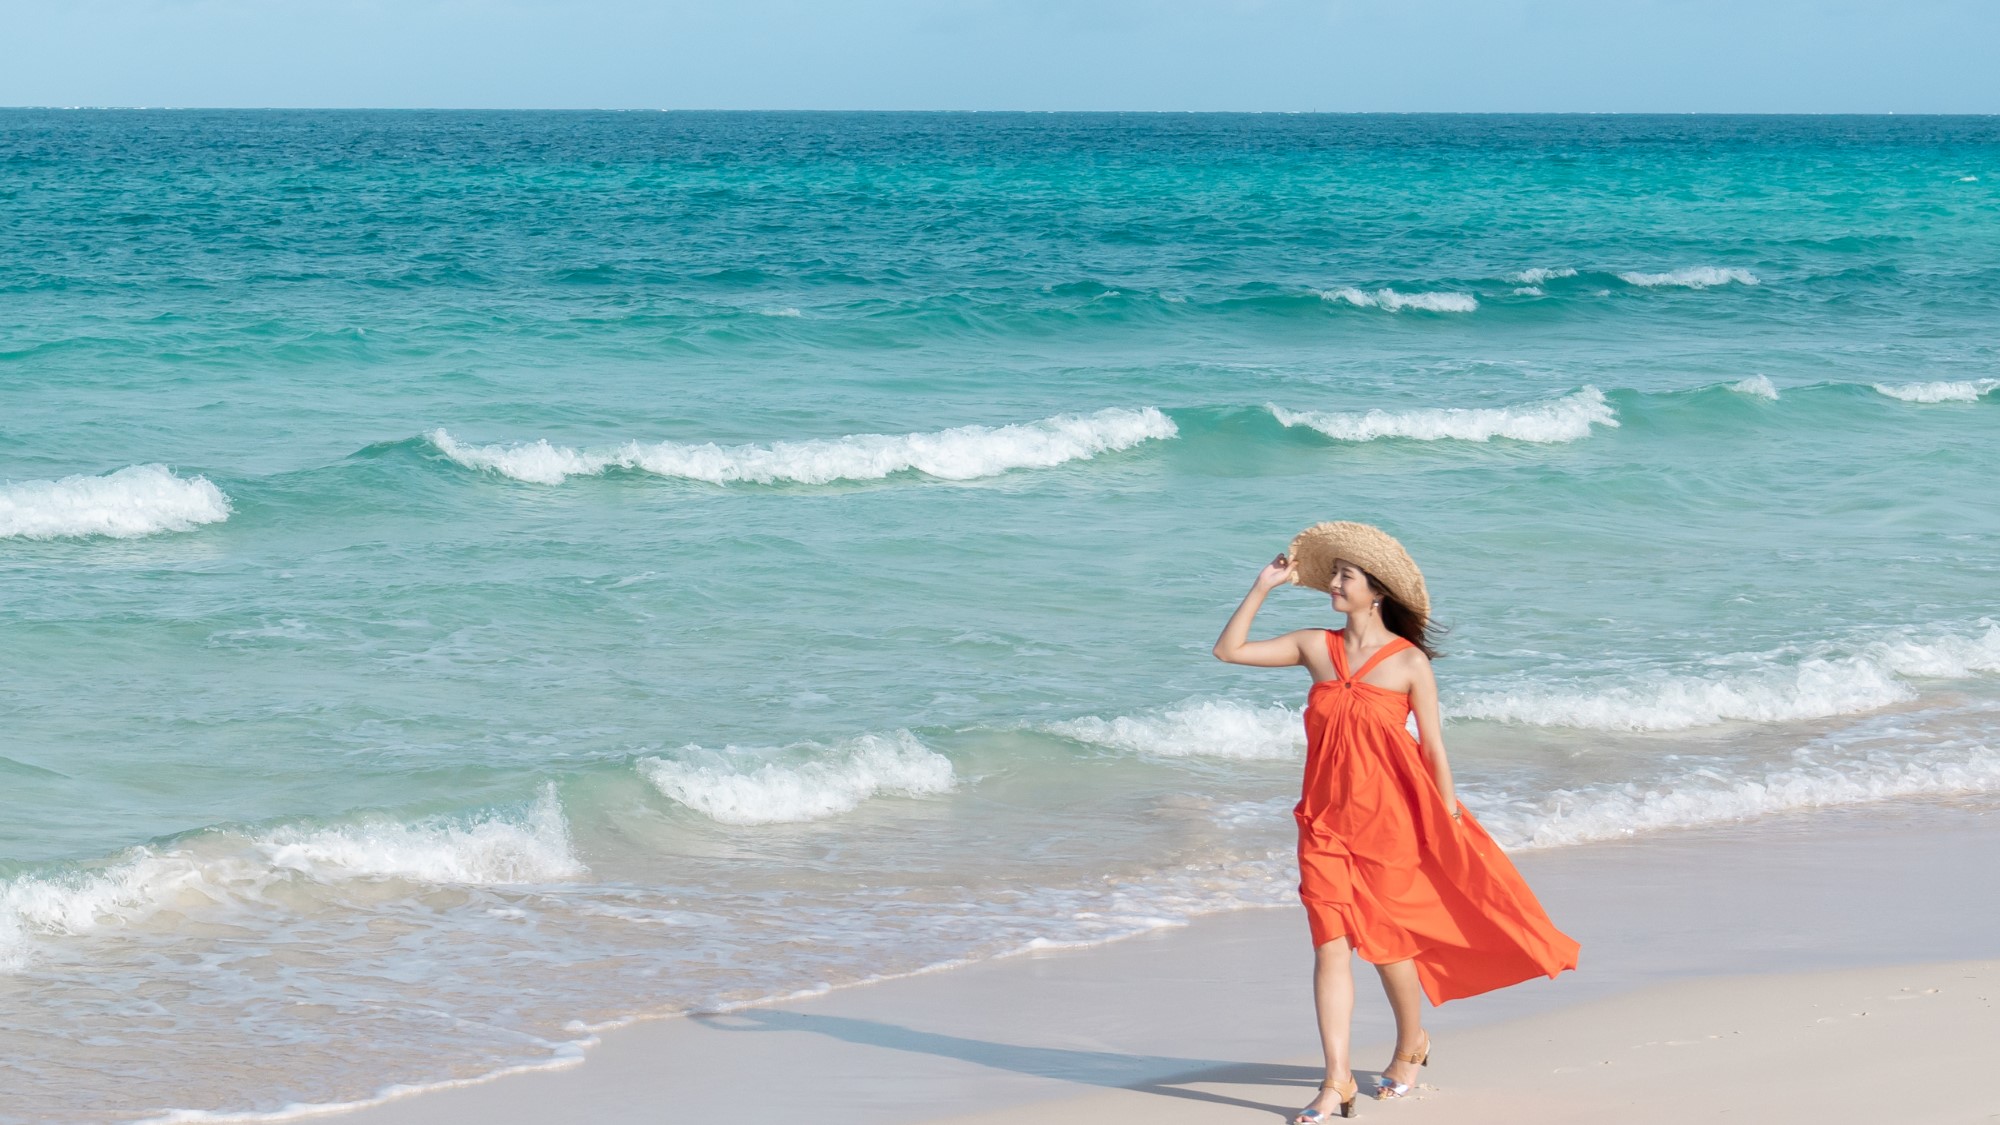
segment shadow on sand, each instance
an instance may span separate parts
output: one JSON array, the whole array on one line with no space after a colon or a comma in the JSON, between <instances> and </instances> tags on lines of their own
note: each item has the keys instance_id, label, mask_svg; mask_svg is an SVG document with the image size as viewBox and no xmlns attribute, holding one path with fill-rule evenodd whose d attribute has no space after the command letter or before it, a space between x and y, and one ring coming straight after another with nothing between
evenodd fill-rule
<instances>
[{"instance_id":1,"label":"shadow on sand","mask_svg":"<svg viewBox=\"0 0 2000 1125\"><path fill-rule=\"evenodd\" d=\"M937 1056L1018 1073L1100 1087L1116 1088L1274 1113L1288 1117L1315 1094L1322 1074L1318 1068L1264 1063L1235 1063L1219 1060L1023 1046L920 1031L878 1021L765 1009L694 1017L715 1030L742 1032L782 1031L815 1033L856 1044ZM1297 1104L1281 1106L1185 1087L1195 1085L1297 1086L1303 1092ZM1356 1077L1366 1085L1375 1076L1357 1072Z\"/></svg>"}]
</instances>

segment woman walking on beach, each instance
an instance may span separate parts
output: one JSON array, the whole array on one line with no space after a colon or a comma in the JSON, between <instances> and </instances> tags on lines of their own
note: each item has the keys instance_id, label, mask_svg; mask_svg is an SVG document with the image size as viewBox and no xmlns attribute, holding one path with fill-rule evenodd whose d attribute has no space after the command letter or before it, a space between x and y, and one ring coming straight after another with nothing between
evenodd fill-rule
<instances>
[{"instance_id":1,"label":"woman walking on beach","mask_svg":"<svg viewBox=\"0 0 2000 1125\"><path fill-rule=\"evenodd\" d=\"M1555 928L1515 869L1475 819L1458 803L1442 738L1428 627L1429 599L1420 570L1398 541L1368 524L1333 522L1310 527L1261 572L1219 637L1213 652L1221 661L1263 667L1305 666L1313 678L1305 710L1308 750L1302 796L1296 808L1300 886L1315 949L1314 994L1327 1071L1317 1099L1293 1118L1296 1125L1314 1125L1333 1113L1353 1117L1358 1089L1348 1059L1354 998L1350 951L1377 967L1398 1028L1395 1058L1382 1072L1375 1096L1385 1099L1408 1094L1431 1051L1421 1020L1421 997L1437 1004L1575 967L1579 946ZM1270 589L1287 582L1326 591L1346 621L1342 630L1301 630L1268 640L1250 641L1250 626ZM1414 712L1418 736L1413 740L1405 724Z\"/></svg>"}]
</instances>

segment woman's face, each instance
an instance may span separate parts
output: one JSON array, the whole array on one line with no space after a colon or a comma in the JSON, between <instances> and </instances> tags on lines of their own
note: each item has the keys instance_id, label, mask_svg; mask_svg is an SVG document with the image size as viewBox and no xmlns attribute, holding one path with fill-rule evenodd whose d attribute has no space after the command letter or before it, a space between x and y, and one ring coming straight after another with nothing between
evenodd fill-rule
<instances>
[{"instance_id":1,"label":"woman's face","mask_svg":"<svg viewBox=\"0 0 2000 1125\"><path fill-rule=\"evenodd\" d=\"M1377 595L1366 575L1361 569L1344 560L1336 563L1331 581L1333 609L1344 614L1351 614L1372 607Z\"/></svg>"}]
</instances>

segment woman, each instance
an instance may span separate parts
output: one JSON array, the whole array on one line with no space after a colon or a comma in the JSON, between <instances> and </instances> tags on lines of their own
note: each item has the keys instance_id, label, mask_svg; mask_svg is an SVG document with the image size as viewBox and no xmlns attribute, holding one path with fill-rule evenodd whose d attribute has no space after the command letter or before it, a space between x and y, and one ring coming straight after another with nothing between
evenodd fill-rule
<instances>
[{"instance_id":1,"label":"woman","mask_svg":"<svg viewBox=\"0 0 2000 1125\"><path fill-rule=\"evenodd\" d=\"M1348 1060L1353 995L1350 951L1377 967L1398 1027L1394 1060L1382 1071L1375 1096L1384 1099L1407 1095L1430 1054L1430 1039L1422 1027L1420 993L1436 1004L1576 967L1577 943L1556 930L1520 876L1474 818L1458 802L1442 737L1428 626L1429 600L1420 570L1396 540L1370 525L1334 521L1309 528L1261 572L1215 644L1214 655L1226 662L1263 667L1305 666L1313 678L1305 710L1308 752L1302 797L1296 808L1300 885L1315 948L1314 994L1327 1071L1317 1099L1293 1118L1295 1125L1316 1125L1334 1110L1351 1118L1358 1090ZM1327 591L1346 624L1340 631L1302 630L1261 642L1248 639L1252 622L1270 589L1287 582ZM1418 737L1412 740L1406 724L1414 712Z\"/></svg>"}]
</instances>

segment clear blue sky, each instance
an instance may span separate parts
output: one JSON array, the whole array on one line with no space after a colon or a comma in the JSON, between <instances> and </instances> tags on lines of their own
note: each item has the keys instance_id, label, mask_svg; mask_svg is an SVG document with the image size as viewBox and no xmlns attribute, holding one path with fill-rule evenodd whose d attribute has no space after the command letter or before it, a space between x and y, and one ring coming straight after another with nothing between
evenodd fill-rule
<instances>
[{"instance_id":1,"label":"clear blue sky","mask_svg":"<svg viewBox=\"0 0 2000 1125\"><path fill-rule=\"evenodd\" d=\"M2000 0L858 0L0 0L0 105L416 107L1453 111L2000 112Z\"/></svg>"}]
</instances>

